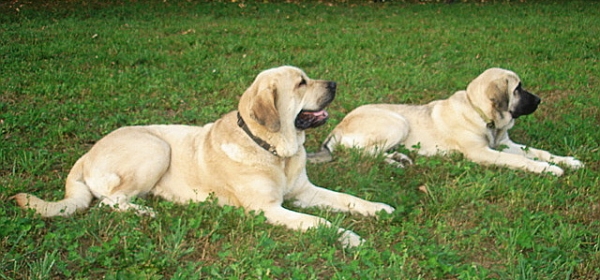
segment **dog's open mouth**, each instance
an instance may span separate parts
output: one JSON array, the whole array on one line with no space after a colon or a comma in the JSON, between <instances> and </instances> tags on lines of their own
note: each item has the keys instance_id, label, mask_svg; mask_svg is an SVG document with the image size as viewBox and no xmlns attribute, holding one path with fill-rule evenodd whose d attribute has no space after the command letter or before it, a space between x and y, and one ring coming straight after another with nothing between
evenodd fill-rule
<instances>
[{"instance_id":1,"label":"dog's open mouth","mask_svg":"<svg viewBox=\"0 0 600 280\"><path fill-rule=\"evenodd\" d=\"M328 119L329 115L325 110L313 111L302 110L297 116L295 120L295 127L301 130L317 127L323 125Z\"/></svg>"}]
</instances>

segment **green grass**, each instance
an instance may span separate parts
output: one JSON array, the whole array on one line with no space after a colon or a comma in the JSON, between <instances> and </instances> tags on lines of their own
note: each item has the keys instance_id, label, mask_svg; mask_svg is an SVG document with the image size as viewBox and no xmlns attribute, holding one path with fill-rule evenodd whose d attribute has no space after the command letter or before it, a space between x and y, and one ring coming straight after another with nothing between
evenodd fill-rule
<instances>
[{"instance_id":1,"label":"green grass","mask_svg":"<svg viewBox=\"0 0 600 280\"><path fill-rule=\"evenodd\" d=\"M494 1L446 4L426 3L299 2L295 3L162 1L10 1L0 4L0 201L0 279L190 279L198 278L258 279L600 279L599 105L600 1ZM362 249L342 250L332 229L321 228L302 233L265 223L262 214L248 215L241 209L217 206L211 202L180 206L151 196L137 202L154 208L159 215L153 219L96 207L68 218L43 219L19 209L7 198L18 192L30 192L52 201L64 196L64 181L72 163L105 134L123 125L162 123L205 124L236 108L238 98L261 70L285 64L299 66L312 77L338 81L338 95L329 110L332 120L325 126L308 132L306 148L313 151L346 113L360 104L380 102L422 103L445 97L463 88L487 67L503 67L519 73L525 87L544 98L537 113L519 120L510 134L515 141L581 159L587 166L558 178L502 168L478 166L459 156L425 158L411 154L417 164L400 170L349 150L339 153L335 162L308 166L309 177L315 184L396 206L396 213L369 218L317 209L296 210L316 214L356 232L369 241Z\"/></svg>"}]
</instances>

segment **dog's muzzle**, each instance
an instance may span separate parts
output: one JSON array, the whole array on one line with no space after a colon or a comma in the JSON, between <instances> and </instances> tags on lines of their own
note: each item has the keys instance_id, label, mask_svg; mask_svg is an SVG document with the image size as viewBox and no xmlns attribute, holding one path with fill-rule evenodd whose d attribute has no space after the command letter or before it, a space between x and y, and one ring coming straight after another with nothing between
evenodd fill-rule
<instances>
[{"instance_id":1,"label":"dog's muzzle","mask_svg":"<svg viewBox=\"0 0 600 280\"><path fill-rule=\"evenodd\" d=\"M327 93L322 99L319 103L321 109L317 110L302 110L297 116L295 120L295 126L297 129L304 130L310 128L314 128L325 124L329 117L329 115L324 108L330 104L333 100L335 96L336 90L336 82L327 82Z\"/></svg>"},{"instance_id":2,"label":"dog's muzzle","mask_svg":"<svg viewBox=\"0 0 600 280\"><path fill-rule=\"evenodd\" d=\"M521 116L532 114L538 107L541 102L541 98L534 94L524 90L519 92L520 96L519 103L514 110L510 111L512 118L516 119Z\"/></svg>"}]
</instances>

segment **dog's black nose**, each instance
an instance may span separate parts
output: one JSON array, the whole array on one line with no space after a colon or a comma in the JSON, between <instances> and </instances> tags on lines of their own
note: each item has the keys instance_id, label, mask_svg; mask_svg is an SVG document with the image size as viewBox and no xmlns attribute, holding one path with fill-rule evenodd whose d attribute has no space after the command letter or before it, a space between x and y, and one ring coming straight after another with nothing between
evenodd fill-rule
<instances>
[{"instance_id":1,"label":"dog's black nose","mask_svg":"<svg viewBox=\"0 0 600 280\"><path fill-rule=\"evenodd\" d=\"M327 84L327 89L333 91L335 91L337 86L336 83L337 82L329 81Z\"/></svg>"},{"instance_id":2,"label":"dog's black nose","mask_svg":"<svg viewBox=\"0 0 600 280\"><path fill-rule=\"evenodd\" d=\"M536 99L535 101L536 105L539 105L541 102L541 97L540 99L537 95L536 97L535 95Z\"/></svg>"}]
</instances>

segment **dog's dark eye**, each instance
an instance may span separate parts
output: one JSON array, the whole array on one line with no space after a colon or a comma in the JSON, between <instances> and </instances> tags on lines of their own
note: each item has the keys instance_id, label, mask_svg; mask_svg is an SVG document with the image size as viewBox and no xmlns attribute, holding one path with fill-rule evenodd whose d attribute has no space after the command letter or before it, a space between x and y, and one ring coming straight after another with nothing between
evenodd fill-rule
<instances>
[{"instance_id":1,"label":"dog's dark eye","mask_svg":"<svg viewBox=\"0 0 600 280\"><path fill-rule=\"evenodd\" d=\"M521 92L522 88L522 86L520 82L515 89L514 92L514 94L519 94L517 93Z\"/></svg>"},{"instance_id":2,"label":"dog's dark eye","mask_svg":"<svg viewBox=\"0 0 600 280\"><path fill-rule=\"evenodd\" d=\"M307 83L306 79L302 78L301 82L300 80L299 86L303 86L307 84Z\"/></svg>"}]
</instances>

